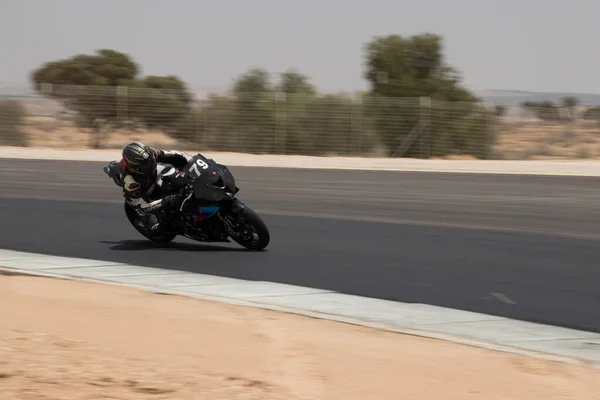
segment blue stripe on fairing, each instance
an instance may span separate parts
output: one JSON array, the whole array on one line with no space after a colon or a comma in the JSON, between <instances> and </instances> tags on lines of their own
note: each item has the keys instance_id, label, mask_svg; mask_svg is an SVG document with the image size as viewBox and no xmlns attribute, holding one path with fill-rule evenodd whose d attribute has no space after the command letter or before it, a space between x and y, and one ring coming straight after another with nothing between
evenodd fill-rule
<instances>
[{"instance_id":1,"label":"blue stripe on fairing","mask_svg":"<svg viewBox=\"0 0 600 400\"><path fill-rule=\"evenodd\" d=\"M220 207L216 206L204 206L199 208L201 209L199 211L203 214L201 215L211 216L217 213L220 209Z\"/></svg>"},{"instance_id":2,"label":"blue stripe on fairing","mask_svg":"<svg viewBox=\"0 0 600 400\"><path fill-rule=\"evenodd\" d=\"M217 213L220 209L220 207L216 206L200 206L196 212L192 212L187 214L196 216L197 215L201 215L205 217L211 217Z\"/></svg>"}]
</instances>

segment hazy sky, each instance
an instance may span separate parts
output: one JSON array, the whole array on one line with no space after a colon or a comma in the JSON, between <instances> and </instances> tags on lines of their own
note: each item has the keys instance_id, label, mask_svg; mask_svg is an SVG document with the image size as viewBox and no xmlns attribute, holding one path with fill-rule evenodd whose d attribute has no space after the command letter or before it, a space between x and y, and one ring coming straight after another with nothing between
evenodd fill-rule
<instances>
[{"instance_id":1,"label":"hazy sky","mask_svg":"<svg viewBox=\"0 0 600 400\"><path fill-rule=\"evenodd\" d=\"M357 90L367 88L363 76L363 45L377 35L397 34L408 35L430 31L444 36L447 61L461 71L470 89L511 89L541 91L571 91L600 93L600 0L431 0L413 1L391 0L316 0L292 1L248 0L242 1L212 0L0 0L0 83L27 83L29 72L43 62L71 56L77 53L91 53L99 48L112 48L130 54L141 67L143 74L177 74L194 88L202 90L225 90L235 77L251 67L263 67L276 74L293 67L308 75L321 90Z\"/></svg>"}]
</instances>

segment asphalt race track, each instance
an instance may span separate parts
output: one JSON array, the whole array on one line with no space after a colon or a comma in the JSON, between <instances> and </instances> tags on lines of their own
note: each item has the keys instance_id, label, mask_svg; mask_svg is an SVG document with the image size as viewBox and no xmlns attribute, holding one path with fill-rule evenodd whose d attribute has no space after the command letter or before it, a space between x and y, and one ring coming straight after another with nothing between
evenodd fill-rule
<instances>
[{"instance_id":1,"label":"asphalt race track","mask_svg":"<svg viewBox=\"0 0 600 400\"><path fill-rule=\"evenodd\" d=\"M124 217L120 191L102 171L102 163L0 159L0 248L97 259L196 272L252 280L260 280L326 289L364 296L409 302L418 302L600 332L600 202L600 179L593 178L342 171L321 171L231 167L241 189L240 198L263 215L273 235L267 252L247 252L236 244L214 245L195 243L183 238L167 248L155 247L137 233Z\"/></svg>"}]
</instances>

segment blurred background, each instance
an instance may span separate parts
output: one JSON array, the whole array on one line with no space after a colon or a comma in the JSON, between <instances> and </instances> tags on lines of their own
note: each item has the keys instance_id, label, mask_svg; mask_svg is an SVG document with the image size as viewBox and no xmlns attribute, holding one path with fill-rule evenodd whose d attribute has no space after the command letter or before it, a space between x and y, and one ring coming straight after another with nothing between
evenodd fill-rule
<instances>
[{"instance_id":1,"label":"blurred background","mask_svg":"<svg viewBox=\"0 0 600 400\"><path fill-rule=\"evenodd\" d=\"M245 153L331 156L449 158L516 160L597 158L599 154L600 94L595 79L598 57L594 51L596 1L578 1L576 7L538 1L435 1L426 3L382 0L367 3L323 2L309 1L296 5L273 1L213 3L184 1L167 3L155 1L86 3L67 0L57 2L29 1L3 1L1 6L3 62L0 68L0 144L11 146L79 148L119 148L133 138L158 146Z\"/></svg>"}]
</instances>

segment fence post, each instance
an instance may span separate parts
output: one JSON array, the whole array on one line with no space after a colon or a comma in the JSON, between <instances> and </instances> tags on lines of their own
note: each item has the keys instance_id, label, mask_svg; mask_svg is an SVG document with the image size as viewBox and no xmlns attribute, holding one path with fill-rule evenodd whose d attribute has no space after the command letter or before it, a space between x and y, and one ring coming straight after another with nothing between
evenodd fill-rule
<instances>
[{"instance_id":1,"label":"fence post","mask_svg":"<svg viewBox=\"0 0 600 400\"><path fill-rule=\"evenodd\" d=\"M431 98L423 96L419 98L420 110L420 123L424 131L423 131L419 140L419 147L422 158L431 158L431 152L430 122L431 113ZM423 154L423 142L425 139L426 153L427 154Z\"/></svg>"},{"instance_id":2,"label":"fence post","mask_svg":"<svg viewBox=\"0 0 600 400\"><path fill-rule=\"evenodd\" d=\"M287 104L287 97L285 92L275 92L275 98L274 111L275 121L274 144L275 144L273 153L275 154L279 153L285 155L287 151L287 134L286 130ZM278 122L281 118L281 127ZM280 110L280 105L282 106Z\"/></svg>"},{"instance_id":3,"label":"fence post","mask_svg":"<svg viewBox=\"0 0 600 400\"><path fill-rule=\"evenodd\" d=\"M491 159L493 154L493 150L495 142L496 136L496 113L497 111L495 103L489 102L485 102L484 104L486 115L486 119L485 119L488 124L487 129L485 129L484 144L484 149L485 159Z\"/></svg>"},{"instance_id":4,"label":"fence post","mask_svg":"<svg viewBox=\"0 0 600 400\"><path fill-rule=\"evenodd\" d=\"M210 130L211 125L210 120L211 116L210 113L212 110L212 108L209 103L205 108L204 117L204 127L202 144L203 148L208 148L210 141L211 141Z\"/></svg>"},{"instance_id":5,"label":"fence post","mask_svg":"<svg viewBox=\"0 0 600 400\"><path fill-rule=\"evenodd\" d=\"M195 138L194 143L195 146L200 147L200 143L201 142L200 137L200 123L199 119L200 111L203 108L200 100L197 105L198 105L198 109L194 109L194 107L192 107L192 111L194 135ZM200 148L204 149L205 145ZM186 129L185 124L183 128L184 129Z\"/></svg>"},{"instance_id":6,"label":"fence post","mask_svg":"<svg viewBox=\"0 0 600 400\"><path fill-rule=\"evenodd\" d=\"M362 124L363 120L363 99L361 94L356 94L352 97L351 104L351 143L353 143L351 154L354 153L358 157L362 157L362 148L363 126ZM357 113L355 110L358 110L358 116ZM355 125L358 125L356 130Z\"/></svg>"},{"instance_id":7,"label":"fence post","mask_svg":"<svg viewBox=\"0 0 600 400\"><path fill-rule=\"evenodd\" d=\"M117 98L117 118L121 123L121 124L125 125L128 115L128 87L124 86L117 86L116 90Z\"/></svg>"}]
</instances>

